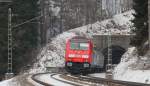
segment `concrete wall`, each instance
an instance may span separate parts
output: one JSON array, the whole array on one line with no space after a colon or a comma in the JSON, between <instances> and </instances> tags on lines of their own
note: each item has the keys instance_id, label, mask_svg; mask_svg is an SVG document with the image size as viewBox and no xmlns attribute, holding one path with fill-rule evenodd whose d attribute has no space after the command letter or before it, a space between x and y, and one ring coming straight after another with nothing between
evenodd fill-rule
<instances>
[{"instance_id":1,"label":"concrete wall","mask_svg":"<svg viewBox=\"0 0 150 86\"><path fill-rule=\"evenodd\" d=\"M98 57L96 57L96 60L98 64L102 64L103 65L99 65L102 66L107 63L107 56L105 56L109 54L108 53L107 51L104 51L108 49L108 35L93 35L93 39L92 39L96 48L94 51L95 51ZM120 51L113 53L112 52L112 56L115 56L115 57L112 57L113 64L114 63L118 62L117 63L119 62L117 61L121 59L121 56L118 57L118 55L116 58L116 55L123 54L122 52L125 52L130 46L130 37L131 39L132 35L112 35L111 38L111 43L110 47L111 45L113 46L112 51L117 49ZM118 49L122 48L121 49L121 50Z\"/></svg>"},{"instance_id":2,"label":"concrete wall","mask_svg":"<svg viewBox=\"0 0 150 86\"><path fill-rule=\"evenodd\" d=\"M111 38L112 43L111 44L115 46L119 46L125 49L127 49L130 45L129 46L130 42L131 35L112 35ZM107 39L108 35L93 35L93 41L96 46L97 47L99 51L103 51L104 49L108 47L108 40Z\"/></svg>"}]
</instances>

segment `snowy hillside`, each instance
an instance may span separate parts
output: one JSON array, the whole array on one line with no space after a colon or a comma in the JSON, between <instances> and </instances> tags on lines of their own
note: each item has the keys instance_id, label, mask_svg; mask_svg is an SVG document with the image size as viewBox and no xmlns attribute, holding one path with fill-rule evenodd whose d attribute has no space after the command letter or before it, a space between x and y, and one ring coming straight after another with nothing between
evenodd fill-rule
<instances>
[{"instance_id":1,"label":"snowy hillside","mask_svg":"<svg viewBox=\"0 0 150 86\"><path fill-rule=\"evenodd\" d=\"M37 63L34 64L33 68L28 71L31 73L42 72L46 71L46 68L44 67L63 67L64 65L64 61L65 47L65 43L67 39L72 37L76 35L80 35L90 37L95 34L108 34L109 29L111 32L111 34L123 34L128 35L131 33L130 31L133 27L132 28L133 24L129 21L132 19L133 19L132 13L135 12L132 10L122 14L116 15L111 19L108 19L104 21L98 22L77 28L67 31L61 34L56 36L57 37L52 38L52 41L43 48L42 52L38 55L37 59L38 59Z\"/></svg>"},{"instance_id":2,"label":"snowy hillside","mask_svg":"<svg viewBox=\"0 0 150 86\"><path fill-rule=\"evenodd\" d=\"M142 57L141 55L140 58L137 54L137 49L134 47L130 47L132 48L129 48L127 52L123 55L121 62L115 69L114 74L114 79L129 81L138 82L146 83L150 83L150 64L149 66L150 61L149 57L150 55L149 53L146 55Z\"/></svg>"},{"instance_id":3,"label":"snowy hillside","mask_svg":"<svg viewBox=\"0 0 150 86\"><path fill-rule=\"evenodd\" d=\"M113 16L113 18L112 19L108 19L100 22L97 22L93 24L91 24L77 28L74 29L69 31L69 32L73 32L80 35L85 35L89 34L91 36L97 34L101 34L105 35L108 34L108 31L111 31L111 34L117 34L115 35L120 34L128 35L131 34L131 29L133 29L133 24L129 21L134 18L133 17L131 14L134 12L132 11L127 12L122 14L120 14ZM88 31L89 33L86 32Z\"/></svg>"}]
</instances>

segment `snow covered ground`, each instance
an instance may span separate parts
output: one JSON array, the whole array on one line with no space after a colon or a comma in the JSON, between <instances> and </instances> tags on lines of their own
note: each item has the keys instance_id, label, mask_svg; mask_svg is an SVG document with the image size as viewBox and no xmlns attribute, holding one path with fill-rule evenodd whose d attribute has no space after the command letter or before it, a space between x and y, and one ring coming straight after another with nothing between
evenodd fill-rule
<instances>
[{"instance_id":1,"label":"snow covered ground","mask_svg":"<svg viewBox=\"0 0 150 86\"><path fill-rule=\"evenodd\" d=\"M15 77L7 80L5 80L1 82L0 81L0 86L42 86L40 85L31 79L31 76L27 75L19 75Z\"/></svg>"},{"instance_id":2,"label":"snow covered ground","mask_svg":"<svg viewBox=\"0 0 150 86\"><path fill-rule=\"evenodd\" d=\"M133 29L133 25L130 20L133 19L132 13L134 13L134 11L132 10L127 12L126 12L122 14L115 15L113 18L105 20L100 22L98 21L93 24L91 24L77 28L64 32L62 34L55 36L57 37L52 38L52 41L43 48L42 52L38 55L37 60L38 58L38 62L34 64L33 68L29 70L30 73L43 72L47 71L46 70L46 67L64 67L64 62L65 46L66 40L76 35L84 36L92 38L92 35L97 34L101 34L105 35L108 34L108 31L111 31L111 34L122 34L127 35L131 34L131 29Z\"/></svg>"},{"instance_id":3,"label":"snow covered ground","mask_svg":"<svg viewBox=\"0 0 150 86\"><path fill-rule=\"evenodd\" d=\"M17 86L15 82L14 84L12 80L13 79L8 79L10 80L7 80L0 82L0 86L9 86L9 83L12 83L12 85L10 86Z\"/></svg>"},{"instance_id":4,"label":"snow covered ground","mask_svg":"<svg viewBox=\"0 0 150 86\"><path fill-rule=\"evenodd\" d=\"M149 57L146 56L148 55L141 57L140 55L140 58L137 54L137 49L134 47L129 48L128 50L123 56L121 60L121 63L115 68L114 73L114 79L128 81L138 82L145 83L149 83L150 85L150 61Z\"/></svg>"},{"instance_id":5,"label":"snow covered ground","mask_svg":"<svg viewBox=\"0 0 150 86\"><path fill-rule=\"evenodd\" d=\"M142 57L140 55L140 58L137 54L137 49L134 47L129 48L128 50L123 56L121 60L121 63L118 65L117 66L114 71L113 74L113 78L117 80L129 81L133 82L137 82L146 83L150 84L150 61L149 57L146 57L149 55L146 55ZM105 73L95 73L93 74L89 74L89 76L96 77L106 78L105 77ZM149 54L150 56L150 53Z\"/></svg>"},{"instance_id":6,"label":"snow covered ground","mask_svg":"<svg viewBox=\"0 0 150 86\"><path fill-rule=\"evenodd\" d=\"M69 84L65 84L67 83L60 82L52 78L51 79L51 74L43 74L39 76L34 77L36 78L41 81L42 81L55 86L72 86Z\"/></svg>"},{"instance_id":7,"label":"snow covered ground","mask_svg":"<svg viewBox=\"0 0 150 86\"><path fill-rule=\"evenodd\" d=\"M74 79L75 80L71 79L66 79L61 77L61 74L57 74L49 73L47 74L43 74L35 76L35 78L39 80L40 81L50 84L56 86L75 86L73 85L82 86L96 86L94 85L99 86L103 86L103 85L96 83L89 82L85 81L81 81L77 79L78 80ZM69 75L68 75L70 77L74 77Z\"/></svg>"},{"instance_id":8,"label":"snow covered ground","mask_svg":"<svg viewBox=\"0 0 150 86\"><path fill-rule=\"evenodd\" d=\"M105 74L106 76L106 73L92 73L94 74L89 74L89 76L94 77L106 78Z\"/></svg>"}]
</instances>

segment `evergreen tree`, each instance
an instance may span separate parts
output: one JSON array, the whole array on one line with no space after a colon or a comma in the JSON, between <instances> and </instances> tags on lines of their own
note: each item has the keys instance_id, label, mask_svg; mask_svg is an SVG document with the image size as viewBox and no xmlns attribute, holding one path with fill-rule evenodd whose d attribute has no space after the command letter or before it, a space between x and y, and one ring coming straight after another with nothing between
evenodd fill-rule
<instances>
[{"instance_id":1,"label":"evergreen tree","mask_svg":"<svg viewBox=\"0 0 150 86\"><path fill-rule=\"evenodd\" d=\"M135 10L135 14L133 14L135 18L132 22L134 23L135 29L132 31L135 32L136 35L131 39L131 45L138 47L140 47L148 38L148 0L133 0L134 3L133 8Z\"/></svg>"}]
</instances>

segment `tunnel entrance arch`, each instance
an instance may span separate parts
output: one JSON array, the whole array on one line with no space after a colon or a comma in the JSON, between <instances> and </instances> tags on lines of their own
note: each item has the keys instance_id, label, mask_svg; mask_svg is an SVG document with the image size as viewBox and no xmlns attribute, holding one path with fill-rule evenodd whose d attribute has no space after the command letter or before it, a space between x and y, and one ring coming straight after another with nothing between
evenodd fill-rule
<instances>
[{"instance_id":1,"label":"tunnel entrance arch","mask_svg":"<svg viewBox=\"0 0 150 86\"><path fill-rule=\"evenodd\" d=\"M121 47L116 45L112 45L111 47L112 49L112 64L119 64L121 60L122 55L127 51L125 49ZM108 47L102 50L103 57L104 55L104 66L106 66L108 58Z\"/></svg>"}]
</instances>

